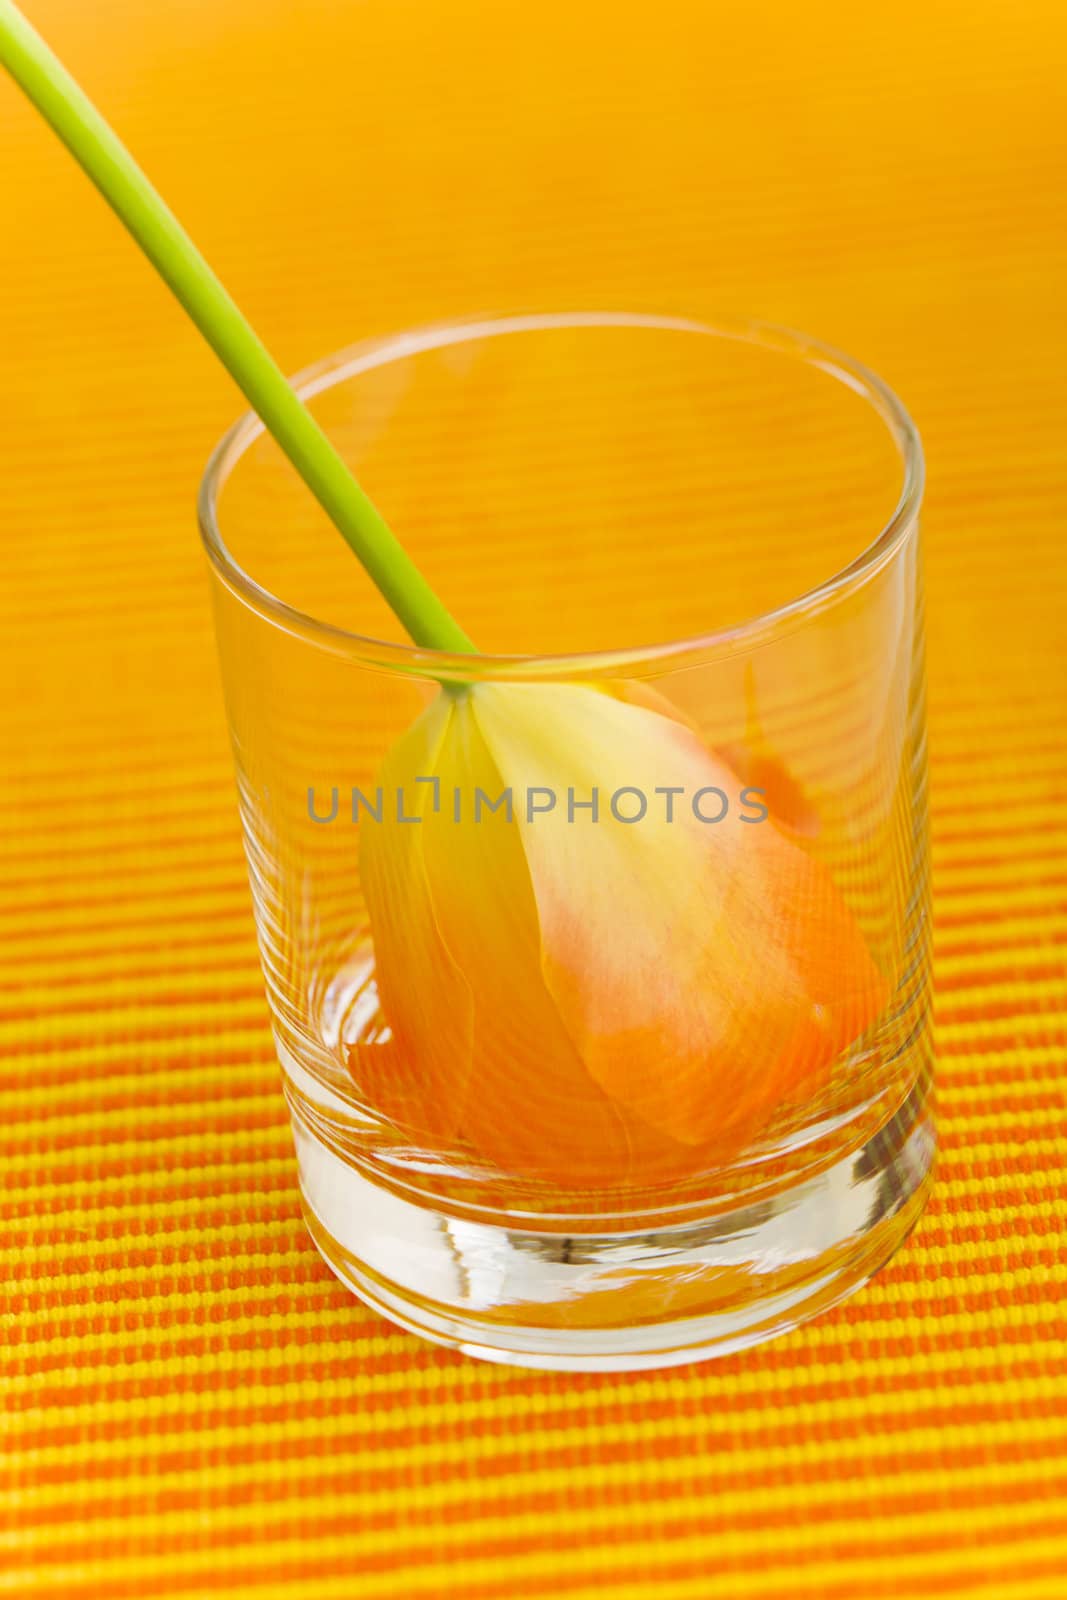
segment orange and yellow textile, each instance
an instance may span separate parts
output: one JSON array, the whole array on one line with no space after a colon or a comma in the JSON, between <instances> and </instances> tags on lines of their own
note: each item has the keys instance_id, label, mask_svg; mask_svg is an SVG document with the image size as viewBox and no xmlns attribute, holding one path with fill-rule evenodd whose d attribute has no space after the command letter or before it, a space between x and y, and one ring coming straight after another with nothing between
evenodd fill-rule
<instances>
[{"instance_id":1,"label":"orange and yellow textile","mask_svg":"<svg viewBox=\"0 0 1067 1600\"><path fill-rule=\"evenodd\" d=\"M82 176L9 84L0 83L0 528L3 540L0 1055L3 1452L0 1587L6 1595L509 1600L754 1600L953 1595L1035 1600L1067 1593L1067 966L1067 118L1067 18L1055 0L749 6L416 0L27 0L27 11L98 98L289 369L365 334L474 311L600 305L759 316L812 330L869 362L903 394L925 435L931 470L926 519L942 1161L938 1188L915 1236L876 1282L838 1311L766 1348L712 1364L626 1378L507 1372L423 1345L365 1310L331 1278L304 1232L256 955L193 497L202 459L239 406L233 389Z\"/></svg>"}]
</instances>

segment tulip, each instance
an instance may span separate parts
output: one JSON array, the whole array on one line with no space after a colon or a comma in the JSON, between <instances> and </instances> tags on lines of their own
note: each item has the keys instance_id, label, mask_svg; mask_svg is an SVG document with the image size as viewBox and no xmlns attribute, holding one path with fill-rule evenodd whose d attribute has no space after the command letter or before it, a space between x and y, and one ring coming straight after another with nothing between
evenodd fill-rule
<instances>
[{"instance_id":1,"label":"tulip","mask_svg":"<svg viewBox=\"0 0 1067 1600\"><path fill-rule=\"evenodd\" d=\"M434 1148L453 1149L459 1139L506 1173L575 1187L656 1183L735 1157L783 1107L818 1091L840 1053L874 1021L888 989L829 873L749 797L741 805L738 776L663 699L633 684L482 683L458 693L442 691L388 753L380 773L382 818L361 823L361 873L374 943L379 1002L387 1027L377 1039L353 1045L349 1064L368 1101Z\"/></svg>"}]
</instances>

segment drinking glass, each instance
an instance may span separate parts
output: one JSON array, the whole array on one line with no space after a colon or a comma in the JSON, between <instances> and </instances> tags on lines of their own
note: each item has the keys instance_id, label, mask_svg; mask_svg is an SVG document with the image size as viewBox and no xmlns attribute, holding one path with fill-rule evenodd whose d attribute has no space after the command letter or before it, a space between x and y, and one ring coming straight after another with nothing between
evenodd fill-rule
<instances>
[{"instance_id":1,"label":"drinking glass","mask_svg":"<svg viewBox=\"0 0 1067 1600\"><path fill-rule=\"evenodd\" d=\"M568 1369L638 1369L712 1356L772 1337L842 1299L887 1261L920 1215L933 1163L922 596L918 519L923 467L917 432L892 392L855 361L791 331L640 314L576 313L500 317L370 339L307 369L296 386L479 652L449 655L413 645L254 414L229 430L206 468L200 503L259 945L308 1229L329 1267L367 1304L421 1336L495 1362Z\"/></svg>"}]
</instances>

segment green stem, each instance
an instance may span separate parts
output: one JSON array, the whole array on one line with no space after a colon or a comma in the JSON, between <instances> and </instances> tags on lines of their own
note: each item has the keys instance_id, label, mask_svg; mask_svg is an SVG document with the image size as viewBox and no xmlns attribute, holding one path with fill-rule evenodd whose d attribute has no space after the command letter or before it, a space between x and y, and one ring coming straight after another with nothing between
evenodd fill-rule
<instances>
[{"instance_id":1,"label":"green stem","mask_svg":"<svg viewBox=\"0 0 1067 1600\"><path fill-rule=\"evenodd\" d=\"M452 652L472 652L474 645L436 596L184 230L104 119L11 0L0 0L0 61L71 152L175 294L361 562L414 641L423 646Z\"/></svg>"}]
</instances>

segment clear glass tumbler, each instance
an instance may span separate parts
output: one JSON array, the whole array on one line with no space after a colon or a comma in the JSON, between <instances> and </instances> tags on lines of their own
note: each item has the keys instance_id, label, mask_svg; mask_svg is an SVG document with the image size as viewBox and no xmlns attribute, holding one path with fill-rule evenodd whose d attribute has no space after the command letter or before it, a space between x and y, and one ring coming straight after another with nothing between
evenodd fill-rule
<instances>
[{"instance_id":1,"label":"clear glass tumbler","mask_svg":"<svg viewBox=\"0 0 1067 1600\"><path fill-rule=\"evenodd\" d=\"M812 340L764 326L713 327L675 317L587 313L510 317L380 337L333 356L298 379L300 391L480 653L450 656L412 646L254 415L237 422L211 457L200 498L258 934L308 1226L329 1267L365 1302L422 1336L496 1362L574 1369L630 1369L704 1358L771 1337L843 1298L888 1259L922 1211L933 1163L922 599L918 523L923 461L916 432L894 395L861 366Z\"/></svg>"}]
</instances>

